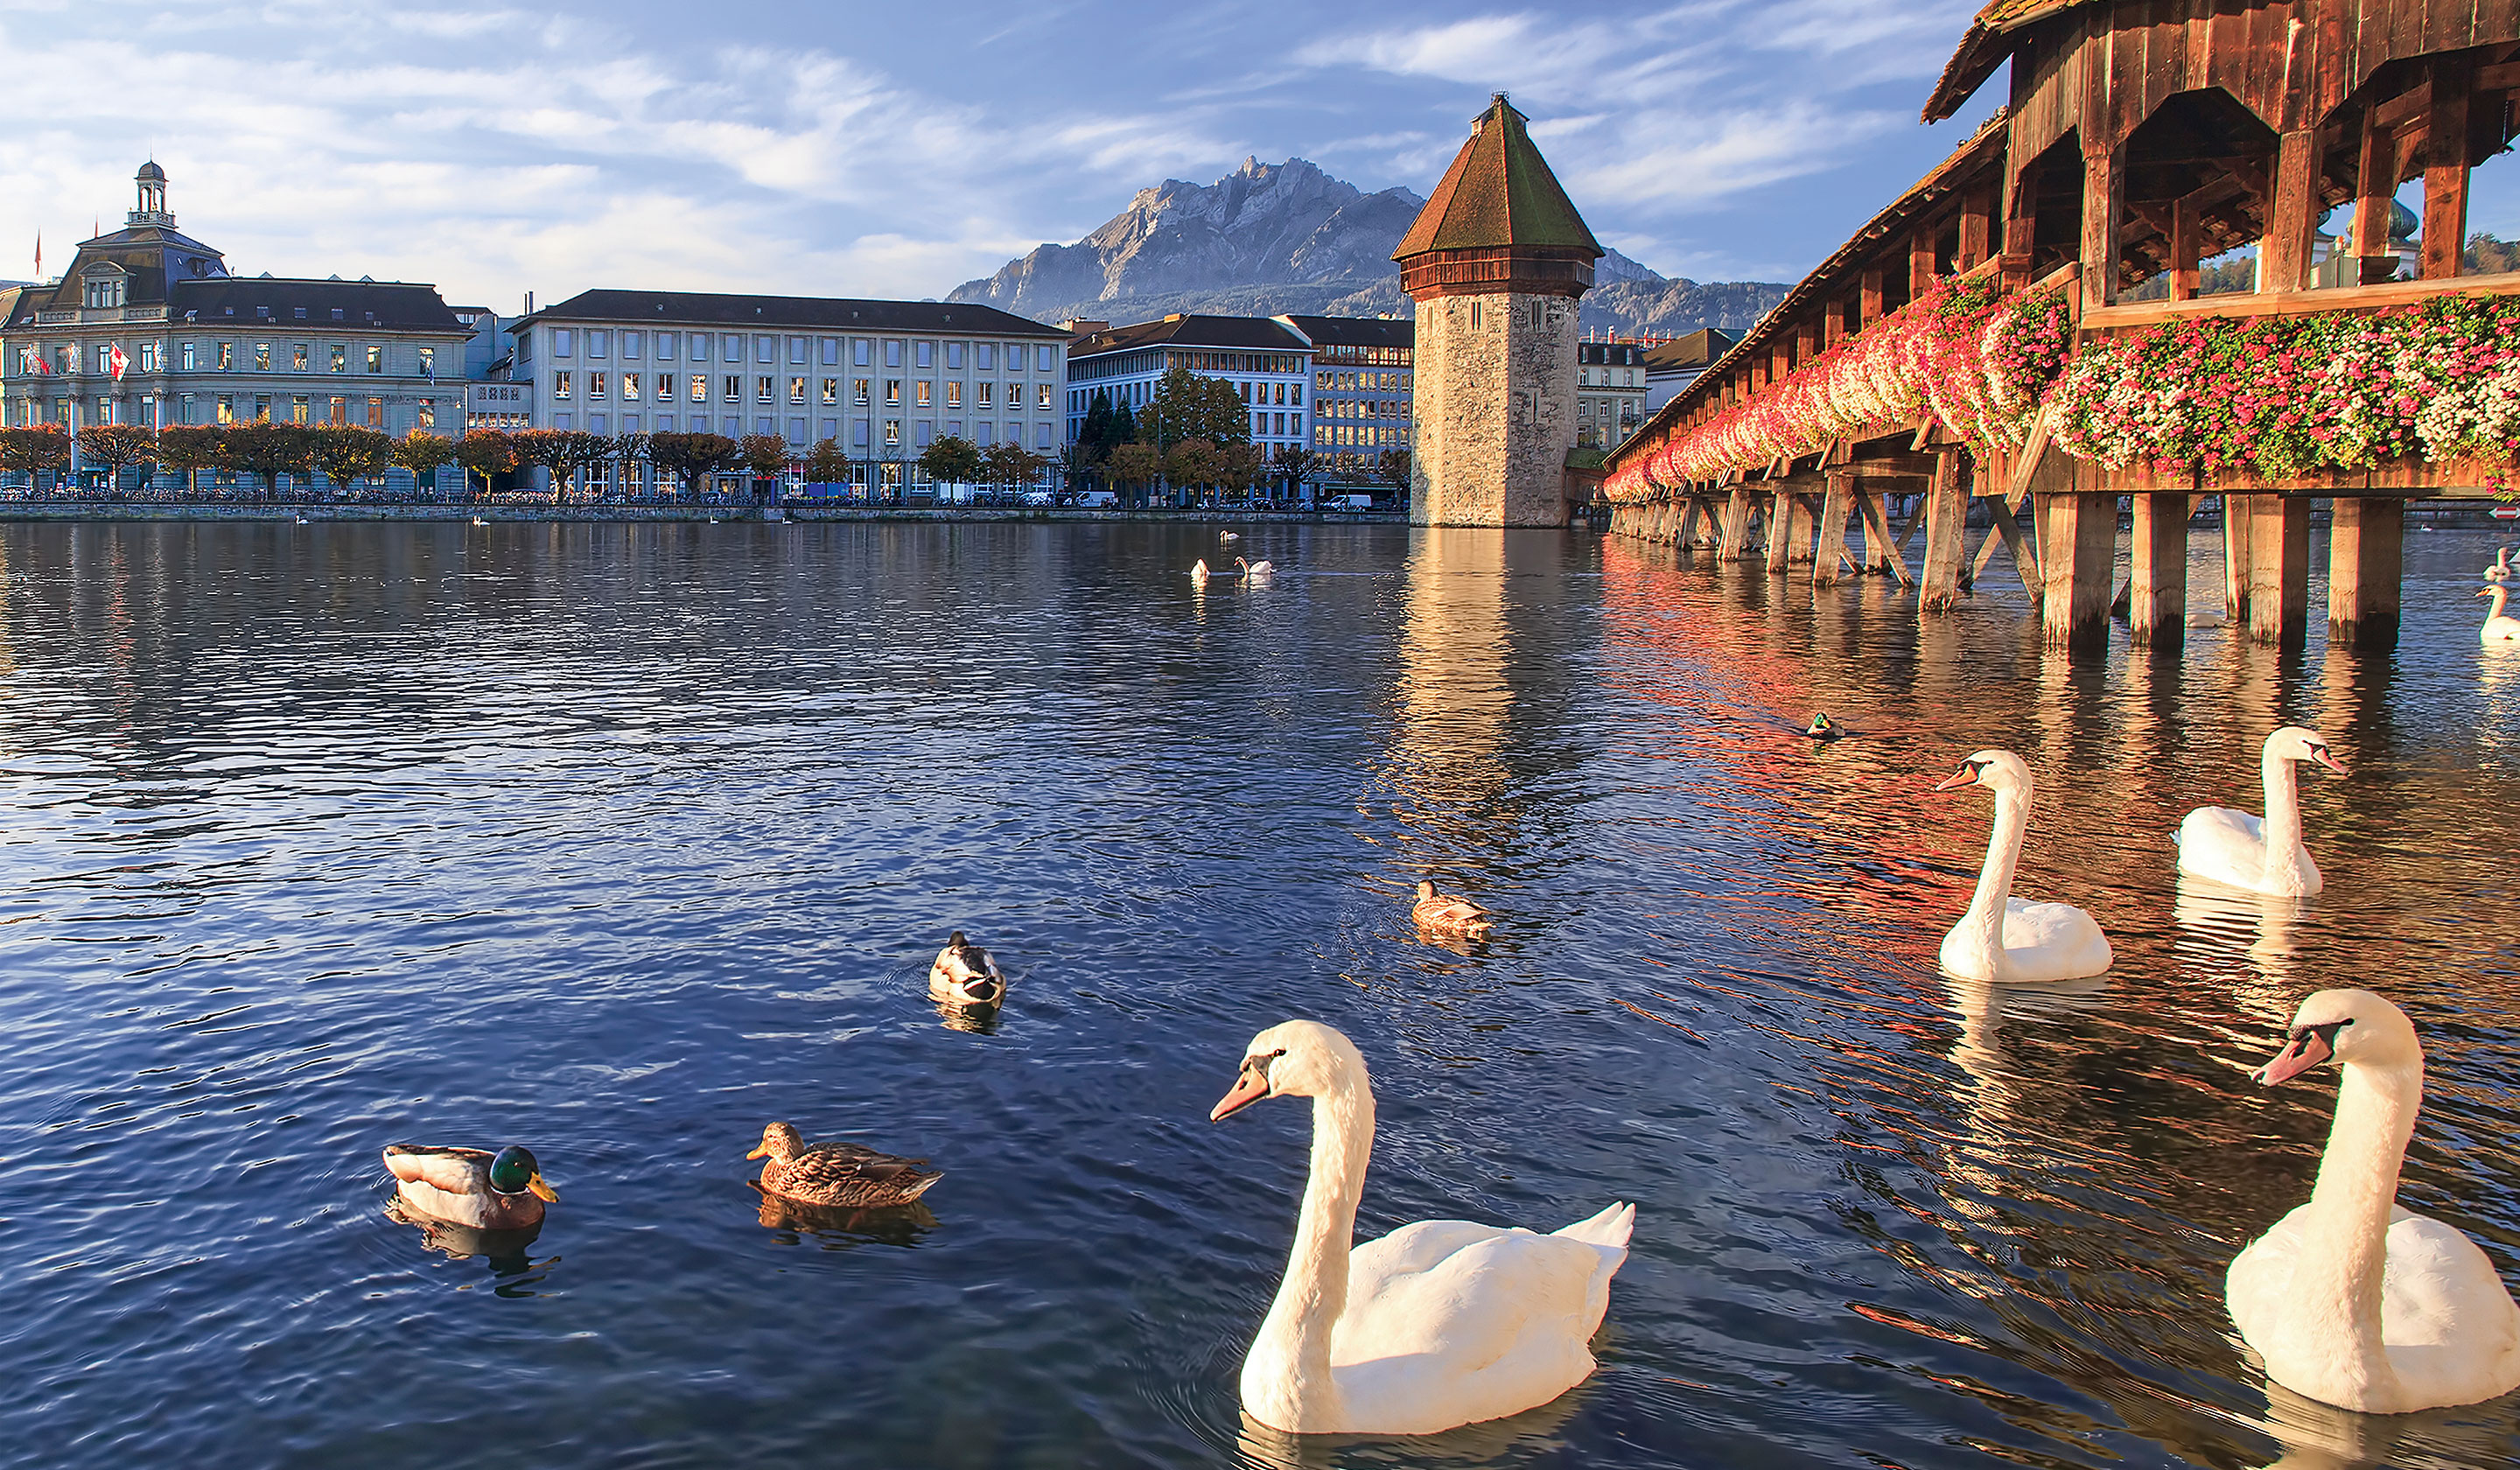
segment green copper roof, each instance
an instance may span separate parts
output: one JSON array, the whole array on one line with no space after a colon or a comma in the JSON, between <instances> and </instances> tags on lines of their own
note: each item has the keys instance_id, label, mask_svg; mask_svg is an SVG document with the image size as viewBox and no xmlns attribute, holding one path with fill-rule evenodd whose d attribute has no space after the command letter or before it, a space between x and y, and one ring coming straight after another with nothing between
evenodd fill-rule
<instances>
[{"instance_id":1,"label":"green copper roof","mask_svg":"<svg viewBox=\"0 0 2520 1470\"><path fill-rule=\"evenodd\" d=\"M1597 258L1604 253L1527 134L1524 116L1498 93L1393 255L1396 260L1430 251L1523 246L1582 249Z\"/></svg>"}]
</instances>

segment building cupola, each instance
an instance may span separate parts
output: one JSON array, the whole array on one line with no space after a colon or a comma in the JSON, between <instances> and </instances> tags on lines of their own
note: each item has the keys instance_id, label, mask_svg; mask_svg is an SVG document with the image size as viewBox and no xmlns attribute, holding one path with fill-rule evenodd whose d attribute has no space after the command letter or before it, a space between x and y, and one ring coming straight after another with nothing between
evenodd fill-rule
<instances>
[{"instance_id":1,"label":"building cupola","mask_svg":"<svg viewBox=\"0 0 2520 1470\"><path fill-rule=\"evenodd\" d=\"M144 163L135 175L137 205L127 216L127 224L132 227L152 226L172 229L176 221L166 207L165 196L167 179L164 171L153 160Z\"/></svg>"}]
</instances>

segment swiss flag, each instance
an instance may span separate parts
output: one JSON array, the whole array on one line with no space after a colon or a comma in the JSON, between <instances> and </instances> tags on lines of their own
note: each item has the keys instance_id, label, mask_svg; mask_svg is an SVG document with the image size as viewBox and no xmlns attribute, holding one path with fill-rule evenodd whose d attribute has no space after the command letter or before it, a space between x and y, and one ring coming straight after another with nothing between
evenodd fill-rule
<instances>
[{"instance_id":1,"label":"swiss flag","mask_svg":"<svg viewBox=\"0 0 2520 1470\"><path fill-rule=\"evenodd\" d=\"M117 383L122 379L129 366L129 358L118 342L110 346L108 360L111 377Z\"/></svg>"}]
</instances>

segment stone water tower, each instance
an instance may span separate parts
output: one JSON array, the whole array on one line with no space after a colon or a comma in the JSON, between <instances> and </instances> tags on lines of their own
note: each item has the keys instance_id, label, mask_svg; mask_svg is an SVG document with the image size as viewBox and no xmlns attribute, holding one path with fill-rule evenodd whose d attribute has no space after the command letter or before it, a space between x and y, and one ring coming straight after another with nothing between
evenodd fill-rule
<instances>
[{"instance_id":1,"label":"stone water tower","mask_svg":"<svg viewBox=\"0 0 2520 1470\"><path fill-rule=\"evenodd\" d=\"M1576 437L1577 300L1594 283L1596 261L1604 253L1527 135L1524 117L1499 92L1393 255L1416 306L1412 523L1462 526L1561 526L1569 516L1561 483L1564 460Z\"/></svg>"}]
</instances>

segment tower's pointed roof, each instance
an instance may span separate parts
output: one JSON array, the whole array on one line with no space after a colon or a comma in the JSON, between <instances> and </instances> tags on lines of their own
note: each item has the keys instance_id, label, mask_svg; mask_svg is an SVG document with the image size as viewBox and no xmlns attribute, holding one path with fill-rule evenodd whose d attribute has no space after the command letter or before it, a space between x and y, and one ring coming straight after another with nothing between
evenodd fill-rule
<instances>
[{"instance_id":1,"label":"tower's pointed roof","mask_svg":"<svg viewBox=\"0 0 2520 1470\"><path fill-rule=\"evenodd\" d=\"M1598 258L1604 253L1527 134L1525 117L1499 92L1488 110L1474 121L1472 132L1393 255L1394 260L1438 250L1526 246L1583 250Z\"/></svg>"}]
</instances>

